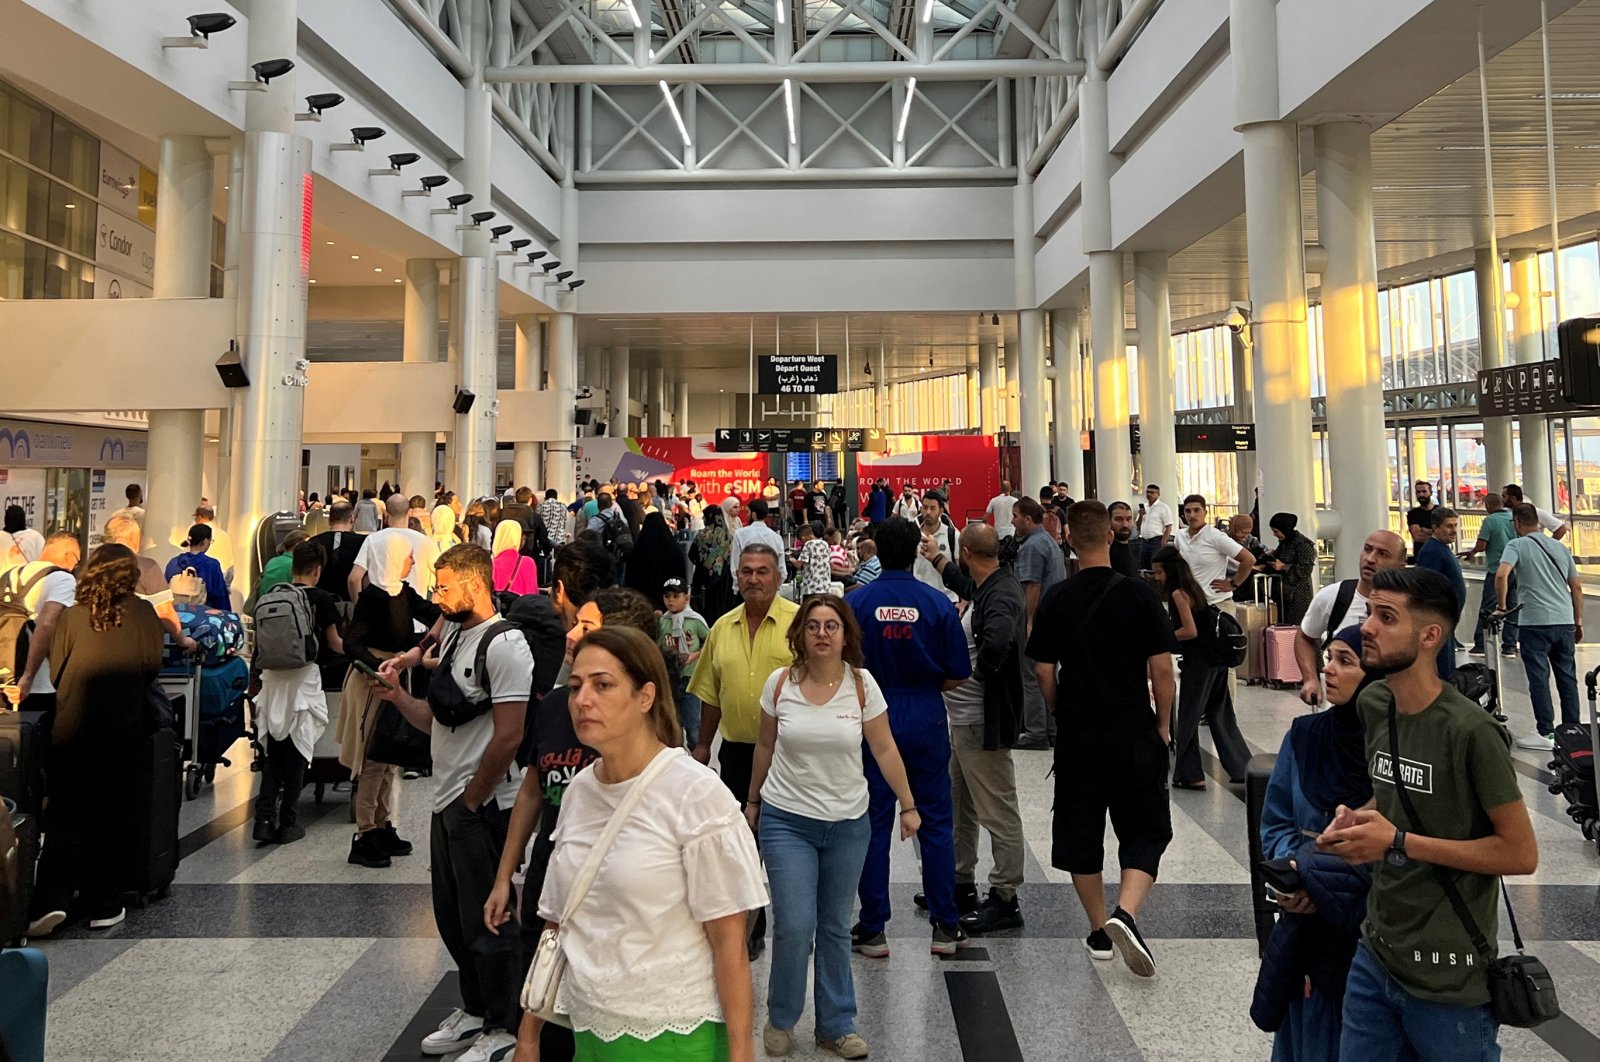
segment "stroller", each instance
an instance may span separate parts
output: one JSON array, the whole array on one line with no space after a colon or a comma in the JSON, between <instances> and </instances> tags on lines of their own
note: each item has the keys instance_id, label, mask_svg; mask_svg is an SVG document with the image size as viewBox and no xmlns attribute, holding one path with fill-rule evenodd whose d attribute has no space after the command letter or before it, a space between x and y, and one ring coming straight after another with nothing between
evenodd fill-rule
<instances>
[{"instance_id":1,"label":"stroller","mask_svg":"<svg viewBox=\"0 0 1600 1062\"><path fill-rule=\"evenodd\" d=\"M1600 745L1600 724L1597 720L1597 684L1600 680L1600 666L1585 675L1589 713L1588 723L1562 724L1556 730L1554 736L1554 757L1549 766L1556 779L1547 787L1551 793L1566 798L1568 815L1579 825L1585 839L1600 845L1600 797L1594 765L1594 749Z\"/></svg>"}]
</instances>

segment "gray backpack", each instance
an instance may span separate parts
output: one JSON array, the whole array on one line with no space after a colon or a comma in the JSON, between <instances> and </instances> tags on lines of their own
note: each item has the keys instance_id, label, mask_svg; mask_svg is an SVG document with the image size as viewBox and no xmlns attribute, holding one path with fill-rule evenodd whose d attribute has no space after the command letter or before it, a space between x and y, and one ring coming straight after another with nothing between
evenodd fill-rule
<instances>
[{"instance_id":1,"label":"gray backpack","mask_svg":"<svg viewBox=\"0 0 1600 1062\"><path fill-rule=\"evenodd\" d=\"M315 662L319 649L314 610L309 596L302 588L290 583L281 583L259 596L254 615L255 647L255 665L262 670L295 670Z\"/></svg>"}]
</instances>

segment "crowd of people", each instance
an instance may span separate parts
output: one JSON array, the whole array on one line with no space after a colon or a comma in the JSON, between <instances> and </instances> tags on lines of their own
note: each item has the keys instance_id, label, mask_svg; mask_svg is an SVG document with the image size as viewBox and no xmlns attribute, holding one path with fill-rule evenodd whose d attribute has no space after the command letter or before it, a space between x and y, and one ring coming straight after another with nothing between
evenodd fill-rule
<instances>
[{"instance_id":1,"label":"crowd of people","mask_svg":"<svg viewBox=\"0 0 1600 1062\"><path fill-rule=\"evenodd\" d=\"M1538 853L1503 729L1449 683L1466 596L1452 510L1424 504L1407 516L1416 553L1385 528L1367 536L1357 577L1313 591L1317 549L1290 512L1270 517L1276 547L1264 550L1247 515L1218 527L1203 496L1188 494L1174 512L1151 483L1141 505L1073 499L1064 482L1018 497L1006 482L980 521L957 527L944 492L872 483L856 520L839 485L768 482L757 497L708 502L693 483L584 483L575 498L528 490L467 501L439 486L432 501L389 489L305 500L305 523L259 576L254 602L304 607L307 643L285 661L263 662L255 705L265 756L252 836L264 845L302 838L295 808L314 746L331 724L355 786L350 864L381 870L414 850L395 828L400 776L420 741L432 779L429 855L437 930L461 972L459 1006L419 1047L472 1062L537 1059L732 1058L790 1055L812 972L815 1042L836 1057L864 1058L850 955L888 956L890 844L916 836L931 953L953 956L977 935L1021 928L1025 846L1012 751L1054 749L1051 865L1069 874L1087 920L1086 951L1150 978L1158 959L1138 925L1173 834L1169 790L1206 787L1198 729L1208 725L1225 781L1242 784L1250 754L1235 717L1236 675L1227 617L1257 571L1278 572L1307 706L1285 737L1262 811L1262 850L1293 870L1251 1013L1288 1059L1393 1057L1406 1044L1440 1058L1494 1057L1482 938L1459 919L1434 868L1453 868L1462 907L1493 942L1499 875L1532 873ZM133 487L83 569L77 538L17 530L0 537L0 595L29 611L33 637L6 696L54 717L50 776L50 829L31 928L44 936L79 912L100 928L124 917L100 852L117 828L100 813L128 778L117 747L147 723L145 693L161 664L163 636L185 638L158 597L180 579L215 608L228 608L230 576L206 505L164 572L138 557L142 494ZM1573 649L1582 632L1582 593L1571 553L1511 484L1466 556L1487 555L1484 610L1522 656L1532 683L1536 732L1517 743L1547 750L1555 723L1547 678L1553 670L1563 722L1578 717ZM518 993L551 929L565 960L557 1024L522 1009ZM773 952L759 1037L750 963L768 944ZM1108 820L1117 843L1118 890L1109 911L1103 881ZM994 852L985 896L975 880L982 831ZM340 715L331 723L324 675L336 660ZM1399 763L1427 765L1427 785L1417 785Z\"/></svg>"}]
</instances>

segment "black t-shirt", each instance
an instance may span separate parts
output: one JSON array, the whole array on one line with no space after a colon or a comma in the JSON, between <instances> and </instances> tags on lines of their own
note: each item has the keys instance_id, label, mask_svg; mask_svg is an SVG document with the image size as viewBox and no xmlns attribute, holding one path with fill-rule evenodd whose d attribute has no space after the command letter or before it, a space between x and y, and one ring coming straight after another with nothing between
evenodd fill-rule
<instances>
[{"instance_id":1,"label":"black t-shirt","mask_svg":"<svg viewBox=\"0 0 1600 1062\"><path fill-rule=\"evenodd\" d=\"M421 622L425 629L431 627L441 613L438 607L420 597L408 583L402 583L400 595L389 595L381 586L369 585L364 588L356 601L349 634L345 639L348 655L354 656L358 649L369 649L382 653L402 652L417 644L414 622Z\"/></svg>"},{"instance_id":2,"label":"black t-shirt","mask_svg":"<svg viewBox=\"0 0 1600 1062\"><path fill-rule=\"evenodd\" d=\"M323 548L325 560L317 587L332 594L341 601L348 600L348 580L365 535L349 531L326 531L315 536L310 540Z\"/></svg>"},{"instance_id":3,"label":"black t-shirt","mask_svg":"<svg viewBox=\"0 0 1600 1062\"><path fill-rule=\"evenodd\" d=\"M327 643L325 633L330 626L338 627L342 619L339 608L340 598L318 586L307 586L302 588L310 601L314 614L316 632L319 644L317 663L321 665L332 663L338 656Z\"/></svg>"},{"instance_id":4,"label":"black t-shirt","mask_svg":"<svg viewBox=\"0 0 1600 1062\"><path fill-rule=\"evenodd\" d=\"M1112 568L1130 579L1140 579L1139 550L1132 541L1127 542L1113 542L1109 548Z\"/></svg>"},{"instance_id":5,"label":"black t-shirt","mask_svg":"<svg viewBox=\"0 0 1600 1062\"><path fill-rule=\"evenodd\" d=\"M1101 596L1108 582L1119 577L1111 568L1093 567L1084 570L1048 590L1038 608L1025 654L1033 660L1060 664L1056 710L1059 728L1084 736L1154 732L1157 723L1147 687L1147 662L1150 657L1179 650L1169 618L1151 588L1141 580L1122 578ZM1092 616L1088 612L1097 597L1101 599Z\"/></svg>"},{"instance_id":6,"label":"black t-shirt","mask_svg":"<svg viewBox=\"0 0 1600 1062\"><path fill-rule=\"evenodd\" d=\"M535 711L532 730L518 758L526 758L528 769L537 771L543 800L541 823L533 844L530 860L525 872L526 886L531 895L541 891L553 846L552 836L557 824L563 796L567 787L582 769L599 758L599 753L578 741L570 716L568 687L556 686L540 700Z\"/></svg>"},{"instance_id":7,"label":"black t-shirt","mask_svg":"<svg viewBox=\"0 0 1600 1062\"><path fill-rule=\"evenodd\" d=\"M1417 506L1410 509L1407 514L1407 526L1421 526L1431 530L1433 508Z\"/></svg>"},{"instance_id":8,"label":"black t-shirt","mask_svg":"<svg viewBox=\"0 0 1600 1062\"><path fill-rule=\"evenodd\" d=\"M807 511L813 519L825 519L828 511L827 495L821 491L813 490L806 495L806 507Z\"/></svg>"}]
</instances>

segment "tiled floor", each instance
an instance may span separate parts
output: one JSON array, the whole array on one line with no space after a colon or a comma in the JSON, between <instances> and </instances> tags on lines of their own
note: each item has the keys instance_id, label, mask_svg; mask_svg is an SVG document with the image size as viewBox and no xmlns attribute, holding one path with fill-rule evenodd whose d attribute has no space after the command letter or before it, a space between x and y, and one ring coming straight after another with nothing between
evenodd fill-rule
<instances>
[{"instance_id":1,"label":"tiled floor","mask_svg":"<svg viewBox=\"0 0 1600 1062\"><path fill-rule=\"evenodd\" d=\"M385 872L348 866L348 797L338 792L316 808L307 789L308 837L287 849L257 849L249 839L243 808L254 783L243 756L182 813L187 852L172 896L103 935L77 929L43 945L51 963L50 1062L370 1060L419 1057L407 1027L447 1002L452 967L432 926L425 847ZM1024 891L1025 930L984 940L958 961L936 961L922 945L928 930L911 908L918 868L913 845L894 847L895 917L888 928L895 951L888 960L855 959L861 1028L877 1059L927 1062L1082 1059L1221 1060L1267 1058L1271 1040L1251 1026L1246 1014L1257 965L1251 922L1242 791L1214 782L1206 793L1173 793L1174 840L1141 921L1161 967L1153 981L1134 978L1120 963L1094 964L1080 945L1086 926L1066 876L1048 868L1051 794L1048 753L1016 754L1029 854ZM1541 781L1541 757L1518 751L1525 790L1542 850L1539 872L1512 885L1526 937L1555 973L1568 1018L1537 1033L1506 1030L1501 1038L1505 1059L1600 1059L1600 853L1580 835ZM1246 737L1257 751L1274 752L1301 706L1291 693L1243 689L1239 714ZM409 838L426 838L429 781L406 783L399 828ZM1519 664L1507 668L1512 728L1523 732L1532 721ZM796 1031L800 1057L811 1057L809 1012ZM1585 650L1581 663L1600 664L1600 650ZM756 964L759 1002L767 963Z\"/></svg>"}]
</instances>

